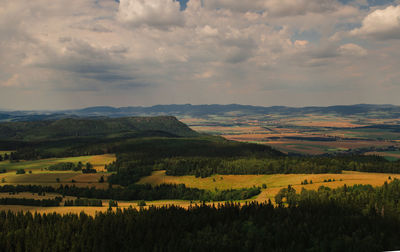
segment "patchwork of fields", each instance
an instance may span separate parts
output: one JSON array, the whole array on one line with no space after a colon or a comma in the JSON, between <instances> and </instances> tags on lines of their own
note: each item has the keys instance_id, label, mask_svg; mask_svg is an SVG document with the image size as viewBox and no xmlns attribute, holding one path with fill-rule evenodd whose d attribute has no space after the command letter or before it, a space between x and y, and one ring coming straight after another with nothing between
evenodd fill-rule
<instances>
[{"instance_id":1,"label":"patchwork of fields","mask_svg":"<svg viewBox=\"0 0 400 252\"><path fill-rule=\"evenodd\" d=\"M399 121L387 119L360 118L355 116L347 117L342 117L335 115L309 115L300 117L280 115L266 115L238 116L233 113L225 116L211 116L204 118L183 117L179 119L198 132L221 136L229 140L270 145L286 153L318 154L331 153L353 153L383 156L391 161L400 160L400 131L379 127L371 127L375 125L397 125ZM282 189L290 185L298 191L302 189L317 189L321 186L336 188L344 185L367 184L374 186L380 186L385 182L395 178L400 179L400 175L392 174L345 172L341 174L285 174L263 175L214 175L204 178L197 178L193 176L167 176L164 171L154 171L151 176L141 178L138 184L147 184L156 185L165 184L184 184L188 187L213 191L257 187L261 187L261 194L251 199L263 202L269 199L273 200L275 195ZM106 182L111 173L105 171L104 166L116 160L116 156L112 154L100 155L45 159L39 160L14 162L0 161L0 170L6 170L0 176L1 185L27 185L32 184L58 187L60 185L74 185L78 187L94 187L105 190L109 184L105 182L99 183L102 176ZM108 210L108 201L103 199L103 207L84 207L68 206L52 207L17 206L0 206L0 210L23 211L36 211L40 213L50 213L55 211L59 213L78 213L82 211L93 215L97 212L103 212ZM50 171L46 169L50 166L62 162L84 163L90 162L98 173L90 174L84 174L80 171ZM161 206L173 204L188 208L192 202L181 200L146 201L147 206ZM0 197L22 197L40 199L58 196L49 194L45 196L28 193L21 193L16 195L0 194ZM138 207L138 202L134 201L130 202L118 201L119 208ZM24 169L26 174L15 174L18 169ZM8 154L12 151L0 151L0 155ZM62 200L74 199L74 197L66 197ZM306 179L308 184L303 184Z\"/></svg>"},{"instance_id":2,"label":"patchwork of fields","mask_svg":"<svg viewBox=\"0 0 400 252\"><path fill-rule=\"evenodd\" d=\"M400 131L396 129L391 129L383 126L394 126L398 125L399 121L395 119L378 119L353 116L346 117L335 115L310 115L296 117L283 115L245 116L236 117L234 116L211 116L207 118L182 118L181 120L186 123L193 129L199 132L216 135L220 135L229 140L258 143L272 146L279 150L288 153L317 154L343 152L355 150L357 151L365 149L385 149L393 147L400 151Z\"/></svg>"}]
</instances>

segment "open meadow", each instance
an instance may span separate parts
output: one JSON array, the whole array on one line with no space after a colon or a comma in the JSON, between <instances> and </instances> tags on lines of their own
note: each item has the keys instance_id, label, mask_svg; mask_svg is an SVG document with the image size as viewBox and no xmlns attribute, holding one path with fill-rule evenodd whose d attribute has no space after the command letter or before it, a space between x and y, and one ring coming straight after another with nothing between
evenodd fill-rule
<instances>
[{"instance_id":1,"label":"open meadow","mask_svg":"<svg viewBox=\"0 0 400 252\"><path fill-rule=\"evenodd\" d=\"M345 185L352 186L350 185L360 184L376 186L382 186L384 182L389 181L389 177L392 179L396 178L400 179L400 174L371 173L359 172L345 171L341 174L284 174L262 175L214 175L204 178L197 178L194 176L167 176L164 171L155 171L152 175L141 179L138 184L147 184L157 185L165 183L178 184L184 184L188 187L210 190L222 190L254 187L263 187L263 183L267 186L256 199L259 201L264 201L269 199L273 200L273 197L283 188L287 188L288 184L292 186L298 191L302 188L315 190L322 186L333 188L339 187ZM306 179L309 184L302 184Z\"/></svg>"}]
</instances>

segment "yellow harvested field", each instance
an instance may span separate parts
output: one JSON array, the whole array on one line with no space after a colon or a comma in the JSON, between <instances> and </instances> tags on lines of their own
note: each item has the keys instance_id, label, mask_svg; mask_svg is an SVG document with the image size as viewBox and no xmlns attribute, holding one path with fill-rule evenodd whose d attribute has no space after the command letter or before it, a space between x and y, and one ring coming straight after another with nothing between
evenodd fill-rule
<instances>
[{"instance_id":1,"label":"yellow harvested field","mask_svg":"<svg viewBox=\"0 0 400 252\"><path fill-rule=\"evenodd\" d=\"M307 179L308 181L312 180L314 184L309 186L313 186L317 188L322 185L331 186L338 184L345 184L349 185L358 184L370 184L374 186L382 185L387 180L389 176L400 179L400 174L368 173L346 171L341 174L285 174L263 175L214 175L210 177L202 178L197 178L194 176L167 176L164 171L155 171L152 175L141 179L138 183L141 184L149 184L156 185L164 183L180 184L184 184L189 187L209 190L213 190L216 188L220 190L231 189L246 188L254 186L262 186L262 184L266 184L270 188L286 187L288 185L301 185L301 182ZM344 181L340 181L324 183L323 181L329 179L342 180Z\"/></svg>"},{"instance_id":2,"label":"yellow harvested field","mask_svg":"<svg viewBox=\"0 0 400 252\"><path fill-rule=\"evenodd\" d=\"M165 175L165 171L156 171L150 176L141 179L139 183L149 183L155 185L163 183L169 183L184 184L189 187L209 190L220 189L243 188L247 187L267 185L267 189L262 189L261 194L257 196L255 200L262 202L266 201L270 199L274 202L274 196L278 193L280 189L285 188L289 185L293 186L299 193L302 188L315 190L322 186L333 188L339 187L344 185L365 184L370 184L373 186L381 186L385 181L389 181L388 177L400 179L400 174L363 173L359 172L345 172L342 174L286 174L264 175L216 175L205 178L196 178L193 176L182 176L178 177ZM10 205L4 206L0 206L0 210L10 210L15 212L22 211L28 211L42 213L51 213L56 212L61 214L76 213L84 212L90 215L94 215L98 212L104 212L108 210L108 200L103 200L103 207L73 207L69 206L51 207L17 206ZM146 202L146 207L153 206L159 207L173 205L187 208L191 205L197 204L189 201L177 200L162 200L158 201L152 201ZM46 196L40 196L30 193L21 193L14 195L10 195L6 193L0 193L0 197L20 197L40 199L47 198L54 198L58 194L46 194ZM119 208L138 208L137 201L118 201ZM300 185L305 179L313 181L314 184ZM332 182L323 182L330 179L336 179ZM74 197L67 197L64 199L74 199ZM108 185L104 183L101 185Z\"/></svg>"},{"instance_id":3,"label":"yellow harvested field","mask_svg":"<svg viewBox=\"0 0 400 252\"><path fill-rule=\"evenodd\" d=\"M109 210L108 204L108 200L103 200L103 207L92 207L70 206L48 207L27 206L9 205L0 205L0 211L4 211L21 212L21 211L25 212L29 211L33 213L35 212L43 214L55 213L62 214L69 214L71 213L78 214L82 212L93 216L100 212L105 212ZM182 207L187 208L196 203L190 203L189 201L177 200L164 200L162 201L147 201L144 208L148 208L151 206L160 207L173 205ZM137 202L131 201L133 202L118 202L118 207L121 209L126 209L131 207L137 209L141 209L138 206ZM117 210L113 206L113 211Z\"/></svg>"},{"instance_id":4,"label":"yellow harvested field","mask_svg":"<svg viewBox=\"0 0 400 252\"><path fill-rule=\"evenodd\" d=\"M197 178L194 176L169 176L165 175L165 171L156 171L150 176L142 178L138 183L143 184L149 184L156 185L164 183L180 184L184 184L189 187L209 190L213 190L217 189L222 190L231 189L246 188L254 186L260 187L264 184L267 184L267 189L262 191L262 192L257 198L257 200L263 201L274 197L279 190L288 186L291 185L297 190L301 190L302 187L309 189L316 189L321 186L325 186L333 188L345 185L370 184L373 186L381 186L386 181L388 181L388 177L400 179L400 174L369 173L355 172L344 172L341 174L285 174L263 175L215 175L205 178ZM312 180L314 184L301 185L301 182L307 179L308 181ZM336 179L334 182L324 182L324 180L330 180Z\"/></svg>"},{"instance_id":5,"label":"yellow harvested field","mask_svg":"<svg viewBox=\"0 0 400 252\"><path fill-rule=\"evenodd\" d=\"M103 155L97 155L91 156L88 160L92 165L93 163L94 170L95 168L98 172L101 171L105 171L104 167L105 167L106 164L109 164L115 161L116 159L116 158L115 154L105 154Z\"/></svg>"}]
</instances>

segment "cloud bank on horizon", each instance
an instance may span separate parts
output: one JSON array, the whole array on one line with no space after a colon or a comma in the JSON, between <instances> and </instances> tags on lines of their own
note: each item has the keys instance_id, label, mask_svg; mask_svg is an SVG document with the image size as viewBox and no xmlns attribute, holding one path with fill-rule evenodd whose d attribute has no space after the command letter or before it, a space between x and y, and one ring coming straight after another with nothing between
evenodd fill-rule
<instances>
[{"instance_id":1,"label":"cloud bank on horizon","mask_svg":"<svg viewBox=\"0 0 400 252\"><path fill-rule=\"evenodd\" d=\"M204 104L209 103L236 103L258 105L286 105L291 106L371 103L386 103L399 104L400 80L400 0L256 0L248 1L226 0L119 0L79 0L59 1L33 0L0 1L0 108L17 109L57 109L104 105L120 106L180 103Z\"/></svg>"}]
</instances>

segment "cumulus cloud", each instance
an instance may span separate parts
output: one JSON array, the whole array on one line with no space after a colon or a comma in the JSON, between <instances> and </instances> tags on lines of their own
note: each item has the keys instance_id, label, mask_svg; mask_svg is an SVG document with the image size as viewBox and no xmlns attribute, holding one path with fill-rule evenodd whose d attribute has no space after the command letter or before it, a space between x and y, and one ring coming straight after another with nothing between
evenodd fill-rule
<instances>
[{"instance_id":1,"label":"cumulus cloud","mask_svg":"<svg viewBox=\"0 0 400 252\"><path fill-rule=\"evenodd\" d=\"M183 16L180 11L180 6L178 1L166 0L120 0L118 15L119 19L124 22L133 26L137 26L146 25L157 28L165 29L174 26L178 26L182 25L183 21Z\"/></svg>"},{"instance_id":2,"label":"cumulus cloud","mask_svg":"<svg viewBox=\"0 0 400 252\"><path fill-rule=\"evenodd\" d=\"M203 26L205 27L199 28L198 27L198 32L202 33L203 35L207 37L208 36L213 37L218 35L218 29L211 27L208 25Z\"/></svg>"},{"instance_id":3,"label":"cumulus cloud","mask_svg":"<svg viewBox=\"0 0 400 252\"><path fill-rule=\"evenodd\" d=\"M360 36L366 36L375 38L380 40L393 39L400 39L400 5L396 6L389 6L384 9L379 9L372 12L365 17L360 28L355 29L350 32L351 35Z\"/></svg>"},{"instance_id":4,"label":"cumulus cloud","mask_svg":"<svg viewBox=\"0 0 400 252\"><path fill-rule=\"evenodd\" d=\"M342 45L338 48L338 52L342 55L349 56L363 56L367 55L367 51L362 47L356 44L350 43Z\"/></svg>"},{"instance_id":5,"label":"cumulus cloud","mask_svg":"<svg viewBox=\"0 0 400 252\"><path fill-rule=\"evenodd\" d=\"M33 99L40 100L41 108L88 106L101 103L115 106L150 105L157 103L235 103L300 105L316 97L308 93L320 90L318 103L328 102L324 98L328 91L346 90L349 86L368 87L375 98L374 85L393 85L400 77L398 73L400 45L389 39L384 45L374 40L366 40L361 43L354 37L349 37L349 30L358 25L363 25L363 19L369 14L368 10L330 0L254 0L250 1L224 0L190 0L185 10L179 10L179 3L171 0L123 0L119 2L107 0L83 0L58 1L38 0L33 1L15 0L11 1L0 1L0 59L0 107L8 103L12 106L33 107L28 103ZM353 102L355 96L348 95ZM392 90L389 95L397 93Z\"/></svg>"}]
</instances>

